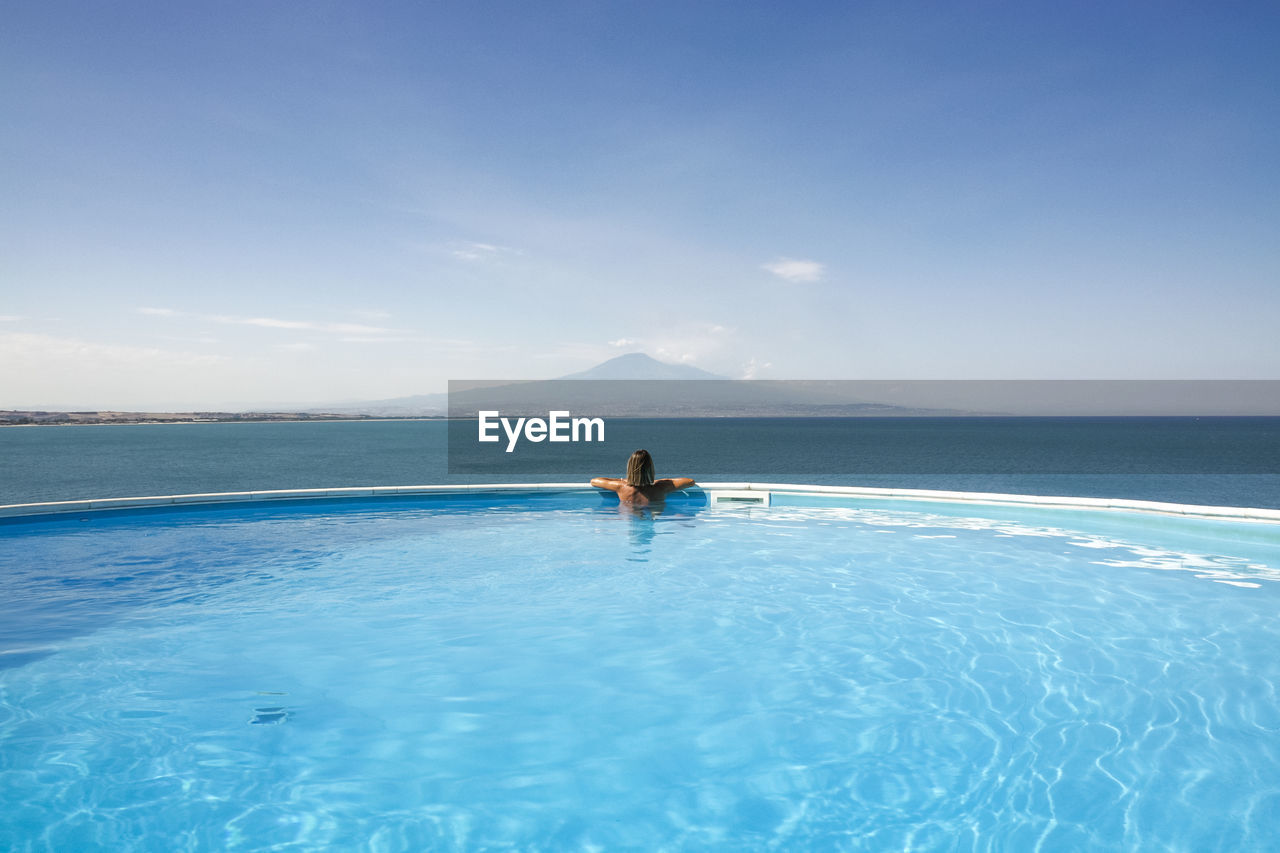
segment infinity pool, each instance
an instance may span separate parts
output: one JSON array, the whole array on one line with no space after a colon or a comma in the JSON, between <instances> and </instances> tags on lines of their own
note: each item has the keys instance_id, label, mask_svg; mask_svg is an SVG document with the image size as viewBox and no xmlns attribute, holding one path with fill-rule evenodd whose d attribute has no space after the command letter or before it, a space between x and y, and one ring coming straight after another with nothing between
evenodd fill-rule
<instances>
[{"instance_id":1,"label":"infinity pool","mask_svg":"<svg viewBox=\"0 0 1280 853\"><path fill-rule=\"evenodd\" d=\"M0 848L18 850L766 850L1263 850L1280 835L1280 544L1246 524L1188 536L1175 519L1098 522L1099 515L1064 512L1020 518L975 507L875 504L717 508L675 502L660 514L623 512L590 495L523 500L381 500L62 515L0 524Z\"/></svg>"}]
</instances>

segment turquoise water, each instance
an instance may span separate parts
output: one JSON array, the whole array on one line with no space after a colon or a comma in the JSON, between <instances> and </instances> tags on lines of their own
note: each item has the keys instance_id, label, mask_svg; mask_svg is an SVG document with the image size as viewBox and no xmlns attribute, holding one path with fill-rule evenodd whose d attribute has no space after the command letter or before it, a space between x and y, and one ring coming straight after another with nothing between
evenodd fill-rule
<instances>
[{"instance_id":1,"label":"turquoise water","mask_svg":"<svg viewBox=\"0 0 1280 853\"><path fill-rule=\"evenodd\" d=\"M528 445L516 453L450 459L444 421L252 423L0 428L0 504L180 493L351 486L513 482L583 482L596 475L621 475L626 457L639 446L653 451L661 475L692 476L704 482L753 481L1121 497L1199 504L1280 507L1280 418L1026 418L1020 419L726 418L718 419L610 420L605 445Z\"/></svg>"},{"instance_id":2,"label":"turquoise water","mask_svg":"<svg viewBox=\"0 0 1280 853\"><path fill-rule=\"evenodd\" d=\"M715 510L680 502L655 517L580 498L546 498L506 506L429 500L79 516L0 526L0 626L0 848L19 850L358 849L617 849L1266 850L1280 834L1280 621L1280 547L1253 528L1218 525L1218 538L1165 536L1178 526L1112 524L1103 535L1072 514L1017 520L858 506Z\"/></svg>"}]
</instances>

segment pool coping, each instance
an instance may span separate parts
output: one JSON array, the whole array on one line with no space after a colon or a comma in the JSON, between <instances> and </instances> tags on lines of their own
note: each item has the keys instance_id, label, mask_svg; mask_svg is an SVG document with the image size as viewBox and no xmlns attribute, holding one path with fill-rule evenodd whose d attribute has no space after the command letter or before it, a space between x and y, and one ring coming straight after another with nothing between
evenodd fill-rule
<instances>
[{"instance_id":1,"label":"pool coping","mask_svg":"<svg viewBox=\"0 0 1280 853\"><path fill-rule=\"evenodd\" d=\"M705 483L693 488L706 494L711 505L717 505L717 496L739 503L767 503L770 495L843 497L862 500L885 500L1055 509L1104 510L1160 515L1280 524L1280 509L1208 506L1125 499L840 486L757 483ZM0 517L15 517L147 507L346 498L444 495L591 492L601 491L586 483L567 483L385 486L274 490L112 498L0 505Z\"/></svg>"}]
</instances>

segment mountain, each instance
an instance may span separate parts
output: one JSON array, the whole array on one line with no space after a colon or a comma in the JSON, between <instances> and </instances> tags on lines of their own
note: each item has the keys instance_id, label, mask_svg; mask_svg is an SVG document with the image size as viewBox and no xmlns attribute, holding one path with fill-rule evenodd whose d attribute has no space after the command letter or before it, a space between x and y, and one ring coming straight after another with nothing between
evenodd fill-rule
<instances>
[{"instance_id":1,"label":"mountain","mask_svg":"<svg viewBox=\"0 0 1280 853\"><path fill-rule=\"evenodd\" d=\"M684 381L680 380L594 380L564 379L521 382L470 388L455 388L449 399L450 417L471 418L481 411L497 411L505 415L537 417L552 411L568 411L576 415L624 417L853 417L945 415L965 414L961 412L881 403L865 397L859 383L833 381L729 380Z\"/></svg>"},{"instance_id":2,"label":"mountain","mask_svg":"<svg viewBox=\"0 0 1280 853\"><path fill-rule=\"evenodd\" d=\"M559 378L567 380L628 380L723 379L726 378L688 365L664 363L642 353L629 353L609 360L583 371ZM448 408L448 393L435 393L369 401L355 401L307 407L303 410L310 413L326 413L388 417L427 417L444 415Z\"/></svg>"},{"instance_id":3,"label":"mountain","mask_svg":"<svg viewBox=\"0 0 1280 853\"><path fill-rule=\"evenodd\" d=\"M727 378L689 365L664 363L642 353L637 352L622 355L608 360L587 370L559 377L568 380L722 380Z\"/></svg>"},{"instance_id":4,"label":"mountain","mask_svg":"<svg viewBox=\"0 0 1280 853\"><path fill-rule=\"evenodd\" d=\"M551 380L478 381L471 387L452 382L452 394L432 394L324 406L324 413L400 417L444 416L473 417L480 410L494 410L517 416L536 416L556 409L618 417L704 417L799 416L853 417L947 415L971 413L897 400L892 403L883 400L896 396L898 382L732 380L688 365L664 363L642 353L629 353L611 359L586 370Z\"/></svg>"}]
</instances>

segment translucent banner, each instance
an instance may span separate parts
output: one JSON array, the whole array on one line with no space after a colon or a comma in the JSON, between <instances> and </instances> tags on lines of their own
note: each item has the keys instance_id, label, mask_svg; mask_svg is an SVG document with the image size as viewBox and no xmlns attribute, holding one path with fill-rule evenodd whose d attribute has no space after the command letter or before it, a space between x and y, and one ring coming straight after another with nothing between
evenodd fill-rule
<instances>
[{"instance_id":1,"label":"translucent banner","mask_svg":"<svg viewBox=\"0 0 1280 853\"><path fill-rule=\"evenodd\" d=\"M1280 381L901 381L563 380L530 382L454 380L449 387L449 473L479 482L526 481L536 477L573 480L617 474L630 452L643 446L656 456L662 477L694 471L746 477L909 474L1037 475L1050 474L1280 474Z\"/></svg>"}]
</instances>

